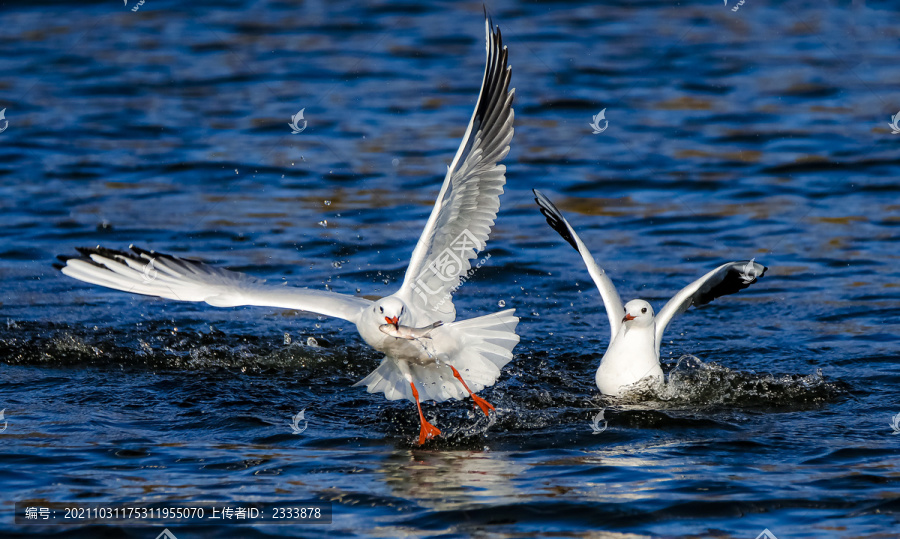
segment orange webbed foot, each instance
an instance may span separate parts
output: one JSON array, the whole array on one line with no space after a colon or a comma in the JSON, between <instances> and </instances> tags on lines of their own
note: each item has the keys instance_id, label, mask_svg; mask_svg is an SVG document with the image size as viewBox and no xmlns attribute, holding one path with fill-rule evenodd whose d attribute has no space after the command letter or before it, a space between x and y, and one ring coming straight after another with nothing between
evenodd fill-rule
<instances>
[{"instance_id":1,"label":"orange webbed foot","mask_svg":"<svg viewBox=\"0 0 900 539\"><path fill-rule=\"evenodd\" d=\"M489 417L489 410L493 411L496 409L492 405L482 398L474 394L471 394L471 397L476 405L482 410L485 415Z\"/></svg>"},{"instance_id":2,"label":"orange webbed foot","mask_svg":"<svg viewBox=\"0 0 900 539\"><path fill-rule=\"evenodd\" d=\"M489 417L489 410L496 410L493 406L485 400L479 397L473 393L463 379L458 371L454 366L450 365L454 377L458 379L478 407L483 411L485 415Z\"/></svg>"},{"instance_id":3,"label":"orange webbed foot","mask_svg":"<svg viewBox=\"0 0 900 539\"><path fill-rule=\"evenodd\" d=\"M431 424L423 418L422 420L418 444L423 445L426 440L441 435L441 432L438 428Z\"/></svg>"}]
</instances>

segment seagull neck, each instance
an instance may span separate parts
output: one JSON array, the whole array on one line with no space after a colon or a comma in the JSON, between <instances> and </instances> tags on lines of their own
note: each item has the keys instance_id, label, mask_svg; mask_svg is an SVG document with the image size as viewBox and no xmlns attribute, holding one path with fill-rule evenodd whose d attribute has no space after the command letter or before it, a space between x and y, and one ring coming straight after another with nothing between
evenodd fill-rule
<instances>
[{"instance_id":1,"label":"seagull neck","mask_svg":"<svg viewBox=\"0 0 900 539\"><path fill-rule=\"evenodd\" d=\"M655 321L648 325L639 326L632 324L622 324L622 325L616 337L616 340L620 339L629 341L638 339L644 341L646 340L655 341Z\"/></svg>"}]
</instances>

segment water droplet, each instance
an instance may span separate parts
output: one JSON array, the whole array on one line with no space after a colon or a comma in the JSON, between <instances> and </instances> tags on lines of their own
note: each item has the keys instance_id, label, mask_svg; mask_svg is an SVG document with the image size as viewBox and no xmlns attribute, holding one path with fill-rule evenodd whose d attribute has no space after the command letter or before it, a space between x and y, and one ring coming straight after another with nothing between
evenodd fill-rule
<instances>
[{"instance_id":1,"label":"water droplet","mask_svg":"<svg viewBox=\"0 0 900 539\"><path fill-rule=\"evenodd\" d=\"M501 307L501 308L506 306L506 302L504 300L500 300L498 303L498 306Z\"/></svg>"},{"instance_id":2,"label":"water droplet","mask_svg":"<svg viewBox=\"0 0 900 539\"><path fill-rule=\"evenodd\" d=\"M332 266L337 269L340 269L342 265L341 263L342 262L336 261L332 263Z\"/></svg>"},{"instance_id":3,"label":"water droplet","mask_svg":"<svg viewBox=\"0 0 900 539\"><path fill-rule=\"evenodd\" d=\"M324 203L326 206L330 206L331 205L331 201L329 200L325 200Z\"/></svg>"},{"instance_id":4,"label":"water droplet","mask_svg":"<svg viewBox=\"0 0 900 539\"><path fill-rule=\"evenodd\" d=\"M318 343L314 337L309 337L307 340L307 346L314 347L319 347Z\"/></svg>"},{"instance_id":5,"label":"water droplet","mask_svg":"<svg viewBox=\"0 0 900 539\"><path fill-rule=\"evenodd\" d=\"M361 293L361 289L359 288L357 288L356 291L356 293Z\"/></svg>"},{"instance_id":6,"label":"water droplet","mask_svg":"<svg viewBox=\"0 0 900 539\"><path fill-rule=\"evenodd\" d=\"M318 223L318 224L323 227L327 227L327 220L323 220Z\"/></svg>"},{"instance_id":7,"label":"water droplet","mask_svg":"<svg viewBox=\"0 0 900 539\"><path fill-rule=\"evenodd\" d=\"M291 337L289 333L284 333L284 344L287 345L291 344Z\"/></svg>"},{"instance_id":8,"label":"water droplet","mask_svg":"<svg viewBox=\"0 0 900 539\"><path fill-rule=\"evenodd\" d=\"M238 169L235 169L235 174L239 174L239 173Z\"/></svg>"},{"instance_id":9,"label":"water droplet","mask_svg":"<svg viewBox=\"0 0 900 539\"><path fill-rule=\"evenodd\" d=\"M395 167L399 166L400 162L400 160L396 158L392 159L392 165Z\"/></svg>"}]
</instances>

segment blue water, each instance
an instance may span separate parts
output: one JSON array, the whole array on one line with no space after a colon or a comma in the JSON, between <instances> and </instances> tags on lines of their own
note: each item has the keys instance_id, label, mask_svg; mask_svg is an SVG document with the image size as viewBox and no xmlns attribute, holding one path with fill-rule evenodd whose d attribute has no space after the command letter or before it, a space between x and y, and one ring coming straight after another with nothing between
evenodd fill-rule
<instances>
[{"instance_id":1,"label":"blue water","mask_svg":"<svg viewBox=\"0 0 900 539\"><path fill-rule=\"evenodd\" d=\"M721 2L489 3L488 10L504 32L516 89L516 132L508 159L508 186L488 249L491 259L455 294L458 313L467 318L515 306L522 340L498 384L482 393L498 410L490 423L467 402L426 403L424 412L446 435L418 449L415 408L351 387L381 360L345 322L268 308L227 309L139 297L83 284L55 272L51 263L80 246L143 247L195 257L273 281L374 297L395 291L475 102L485 59L481 3L178 2L147 0L144 4L0 2L0 105L9 124L0 139L0 400L8 428L0 434L0 534L9 537L59 533L67 537L155 537L163 528L14 525L13 502L325 501L335 507L332 525L171 527L177 537L393 536L756 538L765 528L778 538L884 538L900 536L900 436L892 435L891 418L900 412L900 139L887 125L900 108L899 15L889 2L747 1L735 12ZM581 260L545 223L530 196L535 186L554 198L627 299L642 296L658 308L679 288L724 261L754 258L770 268L751 288L685 314L669 327L662 353L674 381L667 393L622 403L599 397L593 375L609 339L605 313ZM292 434L288 422L302 408L310 425L300 436ZM286 123L303 107L308 128L294 136ZM587 123L604 107L609 128L595 136ZM603 407L608 429L592 435L591 419Z\"/></svg>"}]
</instances>

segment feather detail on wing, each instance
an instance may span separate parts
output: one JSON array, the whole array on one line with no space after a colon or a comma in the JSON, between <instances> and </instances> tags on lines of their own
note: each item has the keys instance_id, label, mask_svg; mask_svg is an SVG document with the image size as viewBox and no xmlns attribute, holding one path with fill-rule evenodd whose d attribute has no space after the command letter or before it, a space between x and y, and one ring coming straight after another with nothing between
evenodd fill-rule
<instances>
[{"instance_id":1,"label":"feather detail on wing","mask_svg":"<svg viewBox=\"0 0 900 539\"><path fill-rule=\"evenodd\" d=\"M85 282L132 293L185 301L204 302L217 307L227 307L253 305L303 310L355 322L362 311L373 302L366 299L324 291L267 284L263 280L241 273L219 268L197 261L145 250L131 246L132 253L99 247L78 249L82 257L59 257L65 264L55 265L65 275Z\"/></svg>"},{"instance_id":2,"label":"feather detail on wing","mask_svg":"<svg viewBox=\"0 0 900 539\"><path fill-rule=\"evenodd\" d=\"M656 342L658 347L661 342L664 331L669 322L676 316L686 311L692 306L704 305L719 297L732 294L744 289L755 283L759 277L762 277L768 268L752 260L725 263L701 277L677 293L656 315Z\"/></svg>"},{"instance_id":3,"label":"feather detail on wing","mask_svg":"<svg viewBox=\"0 0 900 539\"><path fill-rule=\"evenodd\" d=\"M606 273L597 263L577 234L558 209L548 198L539 191L533 190L535 200L539 206L541 212L546 218L549 225L581 255L586 266L599 291L608 315L611 332L611 339L615 337L618 332L625 314L624 307L616 289Z\"/></svg>"},{"instance_id":4,"label":"feather detail on wing","mask_svg":"<svg viewBox=\"0 0 900 539\"><path fill-rule=\"evenodd\" d=\"M485 20L487 61L482 86L474 112L460 146L448 170L435 206L414 251L399 295L431 316L431 320L451 321L456 318L451 296L471 267L470 261L484 248L499 207L499 199L505 183L505 166L498 163L507 155L513 134L513 90L509 90L511 71L507 64L508 54L503 44L499 28L494 31L490 20Z\"/></svg>"}]
</instances>

